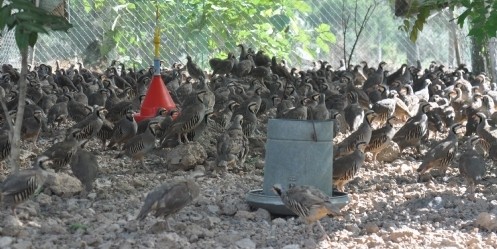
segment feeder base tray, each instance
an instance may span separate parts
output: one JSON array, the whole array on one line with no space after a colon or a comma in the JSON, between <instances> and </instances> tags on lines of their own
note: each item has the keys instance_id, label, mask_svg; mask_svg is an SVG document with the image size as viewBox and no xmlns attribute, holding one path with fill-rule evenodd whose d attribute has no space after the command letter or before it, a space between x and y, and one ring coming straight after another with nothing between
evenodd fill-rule
<instances>
[{"instance_id":1,"label":"feeder base tray","mask_svg":"<svg viewBox=\"0 0 497 249\"><path fill-rule=\"evenodd\" d=\"M267 195L263 194L263 190L261 189L251 190L246 196L246 200L251 207L267 209L271 213L275 215L295 215L293 212L286 208L282 202L280 197L276 195ZM349 198L346 193L334 191L332 194L331 201L334 205L340 209L347 205L349 202Z\"/></svg>"}]
</instances>

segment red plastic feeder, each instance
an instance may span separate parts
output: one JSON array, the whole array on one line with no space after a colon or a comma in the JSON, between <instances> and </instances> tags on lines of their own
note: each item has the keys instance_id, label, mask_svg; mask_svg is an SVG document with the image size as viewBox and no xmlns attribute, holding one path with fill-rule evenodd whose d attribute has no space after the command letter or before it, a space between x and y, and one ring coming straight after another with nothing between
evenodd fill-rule
<instances>
[{"instance_id":1,"label":"red plastic feeder","mask_svg":"<svg viewBox=\"0 0 497 249\"><path fill-rule=\"evenodd\" d=\"M141 106L140 112L134 116L136 122L140 122L142 120L151 118L155 117L158 109L162 107L168 111L177 108L169 93L160 75L154 75L149 86L147 93L145 97Z\"/></svg>"}]
</instances>

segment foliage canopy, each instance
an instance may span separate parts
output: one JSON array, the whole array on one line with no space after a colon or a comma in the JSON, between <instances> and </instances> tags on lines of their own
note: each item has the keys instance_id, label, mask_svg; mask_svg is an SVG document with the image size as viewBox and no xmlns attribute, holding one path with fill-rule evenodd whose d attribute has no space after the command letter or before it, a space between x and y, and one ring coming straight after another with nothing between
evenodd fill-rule
<instances>
[{"instance_id":1,"label":"foliage canopy","mask_svg":"<svg viewBox=\"0 0 497 249\"><path fill-rule=\"evenodd\" d=\"M433 10L438 11L444 8L449 8L452 10L457 7L463 7L464 11L454 19L460 27L463 27L466 20L469 20L470 26L468 35L475 37L477 41L483 42L488 40L489 38L497 36L497 1L491 0L453 0L449 1L445 0L427 0L423 1L419 0L409 1L411 5L408 10L404 13L401 14L406 17L403 24L400 28L405 31L410 33L410 39L414 41L417 39L419 34L423 29L424 24L428 21L430 15Z\"/></svg>"}]
</instances>

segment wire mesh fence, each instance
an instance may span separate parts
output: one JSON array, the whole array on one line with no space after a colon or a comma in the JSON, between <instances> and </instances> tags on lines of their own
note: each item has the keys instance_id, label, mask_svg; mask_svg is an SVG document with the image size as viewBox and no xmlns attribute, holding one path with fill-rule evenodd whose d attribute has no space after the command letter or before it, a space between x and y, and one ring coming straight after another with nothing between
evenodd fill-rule
<instances>
[{"instance_id":1,"label":"wire mesh fence","mask_svg":"<svg viewBox=\"0 0 497 249\"><path fill-rule=\"evenodd\" d=\"M344 46L347 54L351 51L360 24L369 7L376 2L368 0L353 1L333 0L326 1L316 0L302 1L298 0L282 1L247 1L235 0L231 1L207 0L170 0L159 1L161 36L161 59L168 63L185 60L187 54L191 54L196 62L208 69L208 59L214 56L222 56L228 52L237 52L236 44L241 43L256 50L262 49L282 59L286 59L290 64L299 66L310 65L310 61L321 59L327 60L334 66L338 66L340 59L344 58ZM54 64L55 60L66 61L70 63L82 62L86 65L107 65L114 59L143 66L151 64L153 55L153 34L155 22L155 1L123 0L66 0L65 3L68 20L74 25L68 33L56 32L41 36L32 52L32 63L43 63ZM394 66L403 63L414 63L418 59L425 65L431 61L452 65L456 64L455 45L457 40L462 61L470 64L470 40L466 36L467 32L458 28L453 29L452 17L448 10L434 13L415 44L410 41L407 34L399 29L403 19L395 18L392 8L388 0L377 0L374 10L357 43L351 62L356 63L364 60L374 64L384 60ZM0 62L20 66L20 59L12 31L8 32L4 30L0 38Z\"/></svg>"}]
</instances>

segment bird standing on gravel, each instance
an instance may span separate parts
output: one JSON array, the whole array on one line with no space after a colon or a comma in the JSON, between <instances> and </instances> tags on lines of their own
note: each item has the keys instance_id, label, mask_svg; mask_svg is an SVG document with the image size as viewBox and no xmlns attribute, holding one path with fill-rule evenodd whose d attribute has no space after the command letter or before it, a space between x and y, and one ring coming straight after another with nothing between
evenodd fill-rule
<instances>
[{"instance_id":1,"label":"bird standing on gravel","mask_svg":"<svg viewBox=\"0 0 497 249\"><path fill-rule=\"evenodd\" d=\"M78 123L73 126L72 129L76 128L80 129L79 132L76 136L77 140L78 140L83 148L88 141L97 136L97 134L100 130L104 124L105 116L108 112L105 108L100 106L96 106L92 115L87 116L85 119Z\"/></svg>"},{"instance_id":2,"label":"bird standing on gravel","mask_svg":"<svg viewBox=\"0 0 497 249\"><path fill-rule=\"evenodd\" d=\"M47 156L41 156L37 158L35 163L31 169L22 170L16 174L13 174L7 177L3 183L0 188L1 192L0 198L0 202L6 205L11 207L13 213L17 218L16 209L17 205L25 201L37 192L38 192L45 182L49 173L45 170L45 166L52 162Z\"/></svg>"},{"instance_id":3,"label":"bird standing on gravel","mask_svg":"<svg viewBox=\"0 0 497 249\"><path fill-rule=\"evenodd\" d=\"M284 190L280 183L273 185L273 191L279 195L284 205L302 219L303 219L306 224L310 225L316 222L326 238L329 242L330 239L319 220L326 216L340 216L341 214L340 210L331 203L328 196L320 190L312 186L305 185L295 186L287 190Z\"/></svg>"},{"instance_id":4,"label":"bird standing on gravel","mask_svg":"<svg viewBox=\"0 0 497 249\"><path fill-rule=\"evenodd\" d=\"M355 151L351 154L344 156L334 160L333 165L333 184L337 186L338 191L344 192L344 187L349 181L353 180L356 174L360 169L364 163L365 159L365 155L364 153L366 146L369 144L365 142L359 142L356 146Z\"/></svg>"},{"instance_id":5,"label":"bird standing on gravel","mask_svg":"<svg viewBox=\"0 0 497 249\"><path fill-rule=\"evenodd\" d=\"M371 125L373 120L377 115L377 114L370 110L365 112L363 123L359 127L359 128L352 133L338 144L334 149L334 157L338 157L350 154L356 149L356 145L361 142L368 144L370 141L372 134L372 129Z\"/></svg>"},{"instance_id":6,"label":"bird standing on gravel","mask_svg":"<svg viewBox=\"0 0 497 249\"><path fill-rule=\"evenodd\" d=\"M243 116L239 114L235 116L235 117L229 129L224 133L220 135L217 139L217 155L216 162L217 166L225 170L231 165L236 164L238 161L240 167L242 167L249 150L249 143L248 139L244 134L242 126L243 120Z\"/></svg>"},{"instance_id":7,"label":"bird standing on gravel","mask_svg":"<svg viewBox=\"0 0 497 249\"><path fill-rule=\"evenodd\" d=\"M131 110L127 110L126 114L114 127L110 141L107 147L111 148L115 145L119 145L125 143L130 139L137 133L137 129L138 125L133 116L135 111Z\"/></svg>"},{"instance_id":8,"label":"bird standing on gravel","mask_svg":"<svg viewBox=\"0 0 497 249\"><path fill-rule=\"evenodd\" d=\"M123 151L119 153L116 157L116 159L124 156L125 155L129 157L133 160L140 160L142 167L148 171L151 171L145 164L144 156L148 154L151 150L155 148L155 130L158 126L158 122L154 120L149 122L149 126L146 132L136 135L125 143L123 147Z\"/></svg>"},{"instance_id":9,"label":"bird standing on gravel","mask_svg":"<svg viewBox=\"0 0 497 249\"><path fill-rule=\"evenodd\" d=\"M468 141L468 147L466 151L460 156L458 168L459 168L460 173L465 179L468 186L467 192L474 193L476 183L482 179L486 172L486 164L484 158L476 151L475 147L476 143L482 138L476 137L471 137Z\"/></svg>"},{"instance_id":10,"label":"bird standing on gravel","mask_svg":"<svg viewBox=\"0 0 497 249\"><path fill-rule=\"evenodd\" d=\"M457 123L451 126L448 137L443 141L438 144L427 152L424 158L422 163L417 170L420 174L424 174L433 168L439 169L444 176L446 171L455 158L457 152L458 146L458 141L457 134L462 125Z\"/></svg>"},{"instance_id":11,"label":"bird standing on gravel","mask_svg":"<svg viewBox=\"0 0 497 249\"><path fill-rule=\"evenodd\" d=\"M151 211L155 211L154 217L164 216L165 220L171 215L176 213L190 203L199 196L200 190L199 186L193 180L189 179L187 180L177 181L163 184L147 194L143 205L137 217L137 220L144 220Z\"/></svg>"},{"instance_id":12,"label":"bird standing on gravel","mask_svg":"<svg viewBox=\"0 0 497 249\"><path fill-rule=\"evenodd\" d=\"M80 148L78 148L76 152L72 157L72 159L70 163L71 169L75 177L78 178L84 187L86 192L90 192L93 188L93 184L98 174L99 166L96 156L92 153Z\"/></svg>"},{"instance_id":13,"label":"bird standing on gravel","mask_svg":"<svg viewBox=\"0 0 497 249\"><path fill-rule=\"evenodd\" d=\"M389 117L385 126L379 129L372 131L372 135L370 141L367 146L365 150L367 152L371 152L373 155L373 162L377 162L377 156L391 141L395 133L394 124L394 122L399 121L396 117Z\"/></svg>"},{"instance_id":14,"label":"bird standing on gravel","mask_svg":"<svg viewBox=\"0 0 497 249\"><path fill-rule=\"evenodd\" d=\"M431 109L430 103L424 102L419 105L418 113L415 116L411 118L397 131L392 140L398 144L401 152L406 148L409 147L415 146L418 153L421 153L421 139L426 135L428 127L428 118L426 113Z\"/></svg>"}]
</instances>

